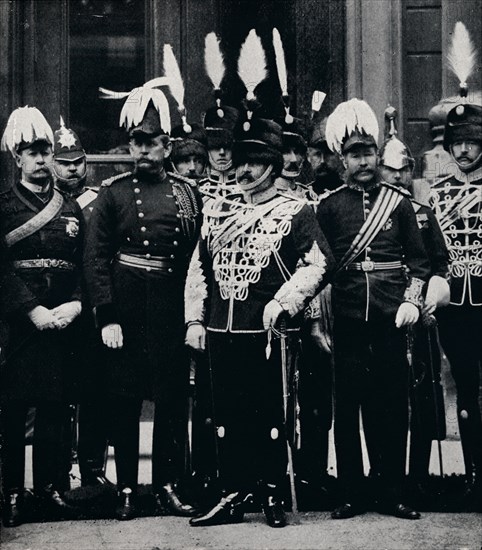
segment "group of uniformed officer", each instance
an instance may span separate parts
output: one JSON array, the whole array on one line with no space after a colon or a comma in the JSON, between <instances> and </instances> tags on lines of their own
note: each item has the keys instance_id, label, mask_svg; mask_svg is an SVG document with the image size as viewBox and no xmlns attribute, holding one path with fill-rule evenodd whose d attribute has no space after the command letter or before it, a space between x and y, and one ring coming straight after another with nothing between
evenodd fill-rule
<instances>
[{"instance_id":1,"label":"group of uniformed officer","mask_svg":"<svg viewBox=\"0 0 482 550\"><path fill-rule=\"evenodd\" d=\"M291 116L279 34L273 33L285 115L276 122L258 116L254 90L267 74L250 60L264 57L257 33L251 31L242 47L237 70L248 91L241 110L224 104L219 91L224 71L217 38L207 36L206 65L215 90L216 105L206 111L202 125L188 121L179 69L168 45L164 50L166 75L126 93L120 121L127 131L134 170L105 179L99 187L86 187L86 156L77 134L62 123L55 134L36 107L20 107L11 114L1 142L19 167L19 179L1 195L1 263L2 349L1 391L3 448L3 523L11 528L23 522L25 420L30 407L35 407L33 454L34 490L51 519L73 517L76 511L63 497L69 486L72 403L79 404L79 463L83 486L110 484L104 474L107 445L114 446L118 493L115 516L123 521L137 516L139 424L143 399L155 403L152 451L152 486L157 513L190 516L192 527L240 522L253 498L260 504L270 527L286 525L283 500L286 472L290 473L292 504L296 505L296 480L322 488L327 475L328 435L332 420L332 375L334 394L334 435L341 501L331 517L342 520L367 510L359 421L360 412L380 511L405 519L418 519L420 514L405 504L402 489L405 472L410 396L411 424L410 474L422 488L427 479L432 439L443 439L445 430L436 324L457 385L457 405L469 496L480 493L482 469L482 425L478 402L481 322L482 106L467 103L465 97L448 113L444 144L458 169L431 188L429 207L413 200L413 159L407 146L396 137L395 110L387 109L388 139L378 149L378 122L367 103L354 98L339 105L327 119L319 118L320 97L315 97L311 125ZM190 471L203 475L210 495L198 508L190 504L186 488L186 448ZM167 84L179 106L180 124L172 128L168 102L161 88ZM188 405L190 383L194 376L197 390L197 418Z\"/></svg>"}]
</instances>

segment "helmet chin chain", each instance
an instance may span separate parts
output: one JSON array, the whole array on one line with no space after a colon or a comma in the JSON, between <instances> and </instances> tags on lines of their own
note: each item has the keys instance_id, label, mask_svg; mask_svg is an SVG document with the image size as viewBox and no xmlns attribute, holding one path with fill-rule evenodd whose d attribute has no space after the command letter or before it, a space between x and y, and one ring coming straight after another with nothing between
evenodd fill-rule
<instances>
[{"instance_id":1,"label":"helmet chin chain","mask_svg":"<svg viewBox=\"0 0 482 550\"><path fill-rule=\"evenodd\" d=\"M247 184L241 184L237 181L239 187L244 195L247 202L254 204L261 201L264 196L264 192L273 185L270 179L273 170L273 166L274 165L270 164L261 176L252 182ZM269 185L265 185L265 183L269 183Z\"/></svg>"},{"instance_id":2,"label":"helmet chin chain","mask_svg":"<svg viewBox=\"0 0 482 550\"><path fill-rule=\"evenodd\" d=\"M227 163L223 164L222 165L215 162L212 157L210 153L208 153L209 159L209 161L211 168L219 172L225 172L231 169L233 165L232 160L231 158Z\"/></svg>"},{"instance_id":3,"label":"helmet chin chain","mask_svg":"<svg viewBox=\"0 0 482 550\"><path fill-rule=\"evenodd\" d=\"M84 186L86 179L87 174L85 173L82 177L75 179L69 178L65 178L59 175L56 170L53 164L52 168L56 181L60 188L64 190L69 192L76 191L80 189ZM75 182L74 186L70 185Z\"/></svg>"},{"instance_id":4,"label":"helmet chin chain","mask_svg":"<svg viewBox=\"0 0 482 550\"><path fill-rule=\"evenodd\" d=\"M299 177L301 173L301 169L295 172L286 170L285 171L284 167L281 173L281 176L287 179L293 180Z\"/></svg>"},{"instance_id":5,"label":"helmet chin chain","mask_svg":"<svg viewBox=\"0 0 482 550\"><path fill-rule=\"evenodd\" d=\"M453 153L453 147L451 144L450 148L450 152L460 170L465 173L470 172L476 169L482 162L482 151L475 160L468 164L462 165L457 161L456 161L454 156Z\"/></svg>"}]
</instances>

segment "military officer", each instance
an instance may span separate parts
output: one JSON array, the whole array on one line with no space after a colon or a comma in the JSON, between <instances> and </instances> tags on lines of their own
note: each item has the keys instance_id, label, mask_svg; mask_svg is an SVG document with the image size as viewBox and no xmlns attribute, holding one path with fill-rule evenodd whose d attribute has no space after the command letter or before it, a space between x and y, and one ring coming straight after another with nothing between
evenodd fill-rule
<instances>
[{"instance_id":1,"label":"military officer","mask_svg":"<svg viewBox=\"0 0 482 550\"><path fill-rule=\"evenodd\" d=\"M342 490L343 504L332 512L333 519L349 518L361 513L366 505L362 493L363 471L359 426L360 405L380 447L383 490L383 512L407 519L418 519L420 514L401 503L401 490L404 476L408 421L408 399L405 327L418 321L422 287L428 275L428 263L414 212L406 193L381 181L377 169L377 147L378 125L374 113L364 101L352 99L339 105L328 118L326 130L327 142L331 150L341 155L347 172L346 184L327 194L320 202L317 216L338 263L333 285L335 371L335 441L338 476ZM402 262L409 266L410 276L406 279Z\"/></svg>"},{"instance_id":2,"label":"military officer","mask_svg":"<svg viewBox=\"0 0 482 550\"><path fill-rule=\"evenodd\" d=\"M470 103L462 96L459 103L448 113L444 137L444 147L452 156L455 174L435 181L431 190L431 202L441 227L448 248L451 265L451 290L450 305L437 313L441 345L450 363L451 370L457 389L457 411L465 468L468 495L480 495L482 483L482 423L479 405L480 367L481 358L480 337L482 326L482 248L481 244L482 210L482 106ZM462 88L464 96L467 91Z\"/></svg>"},{"instance_id":3,"label":"military officer","mask_svg":"<svg viewBox=\"0 0 482 550\"><path fill-rule=\"evenodd\" d=\"M130 152L135 162L134 172L121 174L103 182L89 224L85 258L85 274L91 302L110 363L109 386L112 397L110 405L114 420L111 429L111 440L114 444L119 495L116 517L123 521L135 517L139 450L139 421L143 399L153 399L155 404L152 463L152 486L157 498L158 512L192 516L194 509L180 499L177 483L182 475L186 400L189 378L189 367L183 341L183 289L188 263L199 233L201 218L201 201L194 181L164 169L164 163L171 153L169 108L163 92L148 83L128 95L121 114L121 122L125 124L129 133Z\"/></svg>"},{"instance_id":4,"label":"military officer","mask_svg":"<svg viewBox=\"0 0 482 550\"><path fill-rule=\"evenodd\" d=\"M245 200L241 203L222 198L206 210L202 236L191 262L186 285L186 342L196 350L204 349L207 329L209 353L213 375L215 420L218 439L221 484L224 490L221 500L203 516L191 519L191 525L198 526L241 521L244 513L244 502L256 483L260 482L262 507L270 527L283 527L286 522L280 494L280 487L286 471L286 463L279 342L272 335L279 334L278 320L286 315L288 330L298 330L299 314L330 272L332 259L326 243L317 226L312 209L303 201L279 193L273 183L282 168L282 134L280 126L269 120L253 118L248 121L241 121L235 133L233 155L238 184Z\"/></svg>"},{"instance_id":5,"label":"military officer","mask_svg":"<svg viewBox=\"0 0 482 550\"><path fill-rule=\"evenodd\" d=\"M105 464L108 444L107 427L108 412L106 408L104 369L99 368L99 344L91 309L88 304L84 304L81 320L82 326L82 336L79 340L75 358L81 366L82 377L75 381L75 393L72 398L76 402L80 401L78 413L78 459L82 485L111 485L105 476ZM52 166L56 187L76 200L82 210L86 223L88 223L98 192L98 188L87 186L87 158L79 137L74 130L66 127L61 116L59 129L54 132L54 160ZM76 422L77 414L74 414L74 422Z\"/></svg>"},{"instance_id":6,"label":"military officer","mask_svg":"<svg viewBox=\"0 0 482 550\"><path fill-rule=\"evenodd\" d=\"M2 148L11 152L20 171L20 177L13 187L0 195L1 233L7 247L7 259L12 271L4 278L3 301L10 332L6 366L2 374L3 423L4 427L3 471L6 500L3 519L6 526L19 525L24 520L22 501L24 482L24 443L26 414L30 406L36 407L33 449L34 492L42 501L42 506L48 517L57 518L71 515L72 509L63 501L61 493L66 487L70 463L63 447L70 416L67 399L71 349L78 336L76 319L81 311L80 273L83 247L83 216L77 203L54 188L51 175L53 132L41 112L31 106L15 110L10 116L2 140Z\"/></svg>"},{"instance_id":7,"label":"military officer","mask_svg":"<svg viewBox=\"0 0 482 550\"><path fill-rule=\"evenodd\" d=\"M411 390L410 394L411 406L409 473L418 493L426 493L432 444L432 440L441 440L445 438L445 415L441 382L441 360L436 329L436 321L433 315L437 308L448 305L450 296L448 251L438 223L431 209L413 199L413 182L412 175L415 162L407 145L398 138L395 124L397 114L395 109L388 107L385 112L386 124L389 128L388 137L380 151L380 173L383 181L407 190L411 195L410 199L416 215L418 225L421 232L425 250L430 261L430 275L421 316L416 325L412 328L410 356L412 360L411 369Z\"/></svg>"},{"instance_id":8,"label":"military officer","mask_svg":"<svg viewBox=\"0 0 482 550\"><path fill-rule=\"evenodd\" d=\"M173 171L192 180L199 181L205 173L208 161L207 150L207 138L205 130L201 124L194 123L192 124L182 124L172 129L171 136L171 141L172 149L170 159L173 167Z\"/></svg>"}]
</instances>

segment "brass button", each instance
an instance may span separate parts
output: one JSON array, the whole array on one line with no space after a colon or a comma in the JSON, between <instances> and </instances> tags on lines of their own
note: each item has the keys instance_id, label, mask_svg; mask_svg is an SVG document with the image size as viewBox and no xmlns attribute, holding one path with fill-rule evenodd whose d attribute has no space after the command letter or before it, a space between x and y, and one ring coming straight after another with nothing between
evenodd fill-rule
<instances>
[{"instance_id":1,"label":"brass button","mask_svg":"<svg viewBox=\"0 0 482 550\"><path fill-rule=\"evenodd\" d=\"M143 243L144 246L148 246L150 244L149 241L150 240L144 240Z\"/></svg>"},{"instance_id":2,"label":"brass button","mask_svg":"<svg viewBox=\"0 0 482 550\"><path fill-rule=\"evenodd\" d=\"M145 255L146 259L151 259L151 254L148 253Z\"/></svg>"},{"instance_id":3,"label":"brass button","mask_svg":"<svg viewBox=\"0 0 482 550\"><path fill-rule=\"evenodd\" d=\"M181 216L178 212L176 215L177 218L181 218Z\"/></svg>"},{"instance_id":4,"label":"brass button","mask_svg":"<svg viewBox=\"0 0 482 550\"><path fill-rule=\"evenodd\" d=\"M170 257L170 259L175 259L175 255L173 254L171 254Z\"/></svg>"},{"instance_id":5,"label":"brass button","mask_svg":"<svg viewBox=\"0 0 482 550\"><path fill-rule=\"evenodd\" d=\"M367 247L366 250L367 253L371 252L372 249L369 247Z\"/></svg>"},{"instance_id":6,"label":"brass button","mask_svg":"<svg viewBox=\"0 0 482 550\"><path fill-rule=\"evenodd\" d=\"M173 241L173 245L176 246L178 246L178 241Z\"/></svg>"},{"instance_id":7,"label":"brass button","mask_svg":"<svg viewBox=\"0 0 482 550\"><path fill-rule=\"evenodd\" d=\"M365 214L369 214L370 212L371 211L367 208L364 210Z\"/></svg>"},{"instance_id":8,"label":"brass button","mask_svg":"<svg viewBox=\"0 0 482 550\"><path fill-rule=\"evenodd\" d=\"M169 181L172 185L174 182L171 178Z\"/></svg>"},{"instance_id":9,"label":"brass button","mask_svg":"<svg viewBox=\"0 0 482 550\"><path fill-rule=\"evenodd\" d=\"M150 268L149 266L145 268L147 272L150 272L151 270L151 266Z\"/></svg>"},{"instance_id":10,"label":"brass button","mask_svg":"<svg viewBox=\"0 0 482 550\"><path fill-rule=\"evenodd\" d=\"M137 186L134 190L135 195L136 194L139 194L141 192L139 188Z\"/></svg>"},{"instance_id":11,"label":"brass button","mask_svg":"<svg viewBox=\"0 0 482 550\"><path fill-rule=\"evenodd\" d=\"M133 183L138 183L138 179L137 178L133 178Z\"/></svg>"},{"instance_id":12,"label":"brass button","mask_svg":"<svg viewBox=\"0 0 482 550\"><path fill-rule=\"evenodd\" d=\"M175 230L176 233L179 233L181 231L179 227L176 227Z\"/></svg>"},{"instance_id":13,"label":"brass button","mask_svg":"<svg viewBox=\"0 0 482 550\"><path fill-rule=\"evenodd\" d=\"M144 226L143 226L140 228L141 232L146 232L147 230L148 229Z\"/></svg>"},{"instance_id":14,"label":"brass button","mask_svg":"<svg viewBox=\"0 0 482 550\"><path fill-rule=\"evenodd\" d=\"M138 199L137 201L136 199L136 204L139 205L143 204L142 203L142 200Z\"/></svg>"},{"instance_id":15,"label":"brass button","mask_svg":"<svg viewBox=\"0 0 482 550\"><path fill-rule=\"evenodd\" d=\"M144 217L144 213L143 212L139 212L138 215L139 218L143 218Z\"/></svg>"},{"instance_id":16,"label":"brass button","mask_svg":"<svg viewBox=\"0 0 482 550\"><path fill-rule=\"evenodd\" d=\"M171 273L173 272L173 269L172 268L168 268L168 272Z\"/></svg>"}]
</instances>

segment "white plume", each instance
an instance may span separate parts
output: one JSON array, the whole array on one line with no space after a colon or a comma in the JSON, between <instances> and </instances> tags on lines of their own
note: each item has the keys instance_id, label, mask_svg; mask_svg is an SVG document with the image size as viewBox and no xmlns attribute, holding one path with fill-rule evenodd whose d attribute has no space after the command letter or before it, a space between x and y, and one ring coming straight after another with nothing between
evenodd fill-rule
<instances>
[{"instance_id":1,"label":"white plume","mask_svg":"<svg viewBox=\"0 0 482 550\"><path fill-rule=\"evenodd\" d=\"M129 93L121 111L119 121L119 126L125 126L127 130L141 123L150 100L159 113L161 126L165 132L170 133L171 127L169 105L165 95L160 89L143 86L134 89Z\"/></svg>"},{"instance_id":2,"label":"white plume","mask_svg":"<svg viewBox=\"0 0 482 550\"><path fill-rule=\"evenodd\" d=\"M169 86L171 93L178 105L179 112L185 112L184 101L184 97L185 91L182 76L176 59L173 52L172 48L169 44L165 44L163 52L164 56L164 68L166 77L169 79Z\"/></svg>"},{"instance_id":3,"label":"white plume","mask_svg":"<svg viewBox=\"0 0 482 550\"><path fill-rule=\"evenodd\" d=\"M317 112L320 110L323 103L326 97L326 93L323 92L318 90L313 91L312 100L312 104L311 108L313 112Z\"/></svg>"},{"instance_id":4,"label":"white plume","mask_svg":"<svg viewBox=\"0 0 482 550\"><path fill-rule=\"evenodd\" d=\"M333 151L341 154L343 141L355 131L363 132L374 137L376 143L378 143L379 126L375 114L371 108L365 101L354 98L338 105L328 118L326 126L326 141L329 148Z\"/></svg>"},{"instance_id":5,"label":"white plume","mask_svg":"<svg viewBox=\"0 0 482 550\"><path fill-rule=\"evenodd\" d=\"M100 93L100 98L103 99L122 99L128 96L130 92L119 92L108 89L101 87L98 88L98 89Z\"/></svg>"},{"instance_id":6,"label":"white plume","mask_svg":"<svg viewBox=\"0 0 482 550\"><path fill-rule=\"evenodd\" d=\"M225 73L225 67L223 55L220 48L220 42L215 33L211 32L205 36L205 66L207 74L212 83L215 90L219 90Z\"/></svg>"},{"instance_id":7,"label":"white plume","mask_svg":"<svg viewBox=\"0 0 482 550\"><path fill-rule=\"evenodd\" d=\"M262 45L261 40L254 29L251 29L244 43L242 44L238 61L238 73L248 92L247 99L254 99L254 91L258 84L266 78L266 59L265 52Z\"/></svg>"},{"instance_id":8,"label":"white plume","mask_svg":"<svg viewBox=\"0 0 482 550\"><path fill-rule=\"evenodd\" d=\"M284 96L288 95L288 85L286 63L285 59L285 55L283 45L279 31L275 27L273 30L273 43L278 77L283 97Z\"/></svg>"},{"instance_id":9,"label":"white plume","mask_svg":"<svg viewBox=\"0 0 482 550\"><path fill-rule=\"evenodd\" d=\"M9 117L1 142L1 149L4 151L9 150L15 157L16 149L21 142L30 143L36 140L44 140L53 145L54 141L53 131L42 113L37 108L25 106L14 110Z\"/></svg>"},{"instance_id":10,"label":"white plume","mask_svg":"<svg viewBox=\"0 0 482 550\"><path fill-rule=\"evenodd\" d=\"M452 38L452 42L447 57L449 67L457 77L460 83L465 85L475 66L476 60L476 51L472 42L469 34L464 24L458 21L455 26Z\"/></svg>"}]
</instances>

